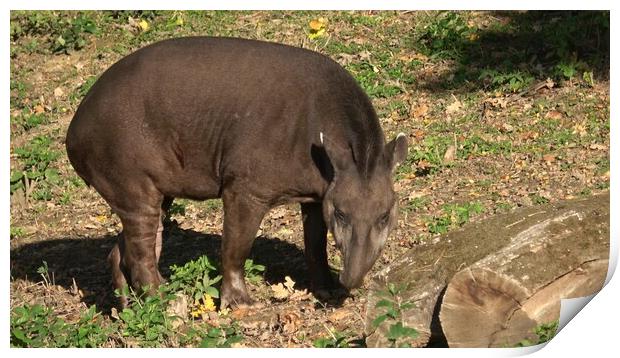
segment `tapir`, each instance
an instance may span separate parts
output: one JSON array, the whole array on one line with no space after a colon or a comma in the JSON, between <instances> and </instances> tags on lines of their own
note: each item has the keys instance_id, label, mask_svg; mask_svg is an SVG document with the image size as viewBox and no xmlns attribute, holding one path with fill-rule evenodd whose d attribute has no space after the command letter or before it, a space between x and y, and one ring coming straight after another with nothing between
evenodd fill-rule
<instances>
[{"instance_id":1,"label":"tapir","mask_svg":"<svg viewBox=\"0 0 620 358\"><path fill-rule=\"evenodd\" d=\"M288 203L301 203L305 254L312 290L316 293L329 293L336 285L348 289L359 287L378 257L397 219L397 202L392 179L395 169L407 156L407 138L402 132L387 144L371 101L353 77L335 61L317 52L281 44L245 39L213 37L186 37L166 40L149 45L121 59L104 72L89 90L76 111L67 131L66 146L68 157L77 174L101 195L122 222L122 232L108 257L114 287L151 288L150 293L164 281L158 269L162 243L162 219L175 197L199 200L222 198L224 219L221 249L221 268L223 277L220 294L220 307L234 307L253 305L244 281L244 265L263 217L272 207ZM330 274L326 246L328 229L332 232L336 247L341 251L343 266L337 279Z\"/></svg>"}]
</instances>

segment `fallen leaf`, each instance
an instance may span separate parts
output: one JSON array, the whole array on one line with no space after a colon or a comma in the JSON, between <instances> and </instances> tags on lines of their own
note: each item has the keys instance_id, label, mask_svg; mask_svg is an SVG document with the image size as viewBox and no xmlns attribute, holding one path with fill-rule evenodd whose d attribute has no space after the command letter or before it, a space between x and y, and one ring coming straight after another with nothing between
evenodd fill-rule
<instances>
[{"instance_id":1,"label":"fallen leaf","mask_svg":"<svg viewBox=\"0 0 620 358\"><path fill-rule=\"evenodd\" d=\"M53 93L56 98L60 97L64 95L64 90L63 92L62 88L58 87L54 89Z\"/></svg>"},{"instance_id":2,"label":"fallen leaf","mask_svg":"<svg viewBox=\"0 0 620 358\"><path fill-rule=\"evenodd\" d=\"M277 299L285 299L289 296L289 292L284 286L282 283L278 283L270 286L272 291L273 291L273 297Z\"/></svg>"},{"instance_id":3,"label":"fallen leaf","mask_svg":"<svg viewBox=\"0 0 620 358\"><path fill-rule=\"evenodd\" d=\"M453 102L449 105L446 108L446 113L449 114L455 113L459 111L461 109L462 105L462 104L458 99L454 98L454 102Z\"/></svg>"},{"instance_id":4,"label":"fallen leaf","mask_svg":"<svg viewBox=\"0 0 620 358\"><path fill-rule=\"evenodd\" d=\"M351 316L352 312L347 309L338 309L329 315L327 319L331 322L333 323L337 323Z\"/></svg>"},{"instance_id":5,"label":"fallen leaf","mask_svg":"<svg viewBox=\"0 0 620 358\"><path fill-rule=\"evenodd\" d=\"M554 120L560 119L563 117L562 113L558 111L553 110L551 111L550 111L545 114L545 118L552 119L556 119Z\"/></svg>"},{"instance_id":6,"label":"fallen leaf","mask_svg":"<svg viewBox=\"0 0 620 358\"><path fill-rule=\"evenodd\" d=\"M556 157L554 154L546 154L542 156L543 160L549 163L555 161Z\"/></svg>"},{"instance_id":7,"label":"fallen leaf","mask_svg":"<svg viewBox=\"0 0 620 358\"><path fill-rule=\"evenodd\" d=\"M417 164L418 167L422 169L430 168L431 166L430 162L427 161L427 160L421 159Z\"/></svg>"},{"instance_id":8,"label":"fallen leaf","mask_svg":"<svg viewBox=\"0 0 620 358\"><path fill-rule=\"evenodd\" d=\"M591 146L588 147L593 150L606 150L608 149L606 145L596 144L597 143L589 145Z\"/></svg>"},{"instance_id":9,"label":"fallen leaf","mask_svg":"<svg viewBox=\"0 0 620 358\"><path fill-rule=\"evenodd\" d=\"M283 332L289 334L293 333L297 331L300 325L300 317L298 313L290 311L292 312L286 312L278 315L278 320L282 326Z\"/></svg>"},{"instance_id":10,"label":"fallen leaf","mask_svg":"<svg viewBox=\"0 0 620 358\"><path fill-rule=\"evenodd\" d=\"M503 123L501 126L501 130L505 132L512 132L514 129L515 128L511 125L507 123Z\"/></svg>"},{"instance_id":11,"label":"fallen leaf","mask_svg":"<svg viewBox=\"0 0 620 358\"><path fill-rule=\"evenodd\" d=\"M444 163L450 163L454 161L456 156L456 147L453 145L449 145L444 155L443 159Z\"/></svg>"},{"instance_id":12,"label":"fallen leaf","mask_svg":"<svg viewBox=\"0 0 620 358\"><path fill-rule=\"evenodd\" d=\"M422 118L426 116L429 110L429 106L424 103L422 103L415 108L412 113L413 118Z\"/></svg>"},{"instance_id":13,"label":"fallen leaf","mask_svg":"<svg viewBox=\"0 0 620 358\"><path fill-rule=\"evenodd\" d=\"M314 39L319 37L323 35L326 31L326 27L327 21L325 18L318 18L320 19L315 19L310 21L309 25L310 29L308 36L310 39Z\"/></svg>"},{"instance_id":14,"label":"fallen leaf","mask_svg":"<svg viewBox=\"0 0 620 358\"><path fill-rule=\"evenodd\" d=\"M177 293L174 299L169 302L166 312L169 317L172 317L171 322L172 328L175 329L182 325L184 323L184 319L188 316L188 303L187 296L181 293Z\"/></svg>"},{"instance_id":15,"label":"fallen leaf","mask_svg":"<svg viewBox=\"0 0 620 358\"><path fill-rule=\"evenodd\" d=\"M140 28L143 32L147 31L149 29L149 25L147 21L145 20L141 20L138 24Z\"/></svg>"},{"instance_id":16,"label":"fallen leaf","mask_svg":"<svg viewBox=\"0 0 620 358\"><path fill-rule=\"evenodd\" d=\"M290 295L289 300L294 301L299 301L308 300L312 298L312 295L305 289L303 290L296 290Z\"/></svg>"},{"instance_id":17,"label":"fallen leaf","mask_svg":"<svg viewBox=\"0 0 620 358\"><path fill-rule=\"evenodd\" d=\"M294 287L295 283L289 276L285 276L285 281L284 285L290 292L294 291Z\"/></svg>"},{"instance_id":18,"label":"fallen leaf","mask_svg":"<svg viewBox=\"0 0 620 358\"><path fill-rule=\"evenodd\" d=\"M44 107L40 105L36 105L34 108L35 115L36 114L40 114L44 112L45 111Z\"/></svg>"}]
</instances>

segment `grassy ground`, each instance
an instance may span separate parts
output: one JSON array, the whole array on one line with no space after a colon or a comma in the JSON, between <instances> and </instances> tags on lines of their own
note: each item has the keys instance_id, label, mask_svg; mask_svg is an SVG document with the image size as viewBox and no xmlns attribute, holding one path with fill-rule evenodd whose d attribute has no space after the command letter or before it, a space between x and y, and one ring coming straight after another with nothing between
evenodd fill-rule
<instances>
[{"instance_id":1,"label":"grassy ground","mask_svg":"<svg viewBox=\"0 0 620 358\"><path fill-rule=\"evenodd\" d=\"M83 185L70 166L64 151L65 131L78 104L100 73L127 53L160 39L191 35L234 36L274 41L317 50L335 59L354 75L372 99L388 139L401 131L407 134L411 143L407 162L398 169L395 186L400 199L400 220L373 272L378 271L407 250L418 245L432 245L440 235L464 224L519 207L596 194L609 189L609 13L589 12L335 12L25 12L11 12L11 346L239 346L258 347L363 346L364 287L342 303L321 303L303 290L309 286L303 256L303 240L297 205L276 208L264 219L246 271L252 295L267 307L260 311L212 312L212 298L217 304L219 246L222 220L221 201L176 201L166 230L161 269L170 282L161 298L135 298L131 309L120 312L113 308L115 300L105 259L120 230L120 223L97 193ZM340 266L339 256L330 243L330 260L334 269ZM174 296L183 291L187 302Z\"/></svg>"}]
</instances>

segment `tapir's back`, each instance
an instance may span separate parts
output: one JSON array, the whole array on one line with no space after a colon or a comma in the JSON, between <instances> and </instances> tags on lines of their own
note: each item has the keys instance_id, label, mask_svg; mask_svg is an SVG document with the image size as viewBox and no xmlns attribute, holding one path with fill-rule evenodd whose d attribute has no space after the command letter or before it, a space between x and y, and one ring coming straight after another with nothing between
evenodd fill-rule
<instances>
[{"instance_id":1,"label":"tapir's back","mask_svg":"<svg viewBox=\"0 0 620 358\"><path fill-rule=\"evenodd\" d=\"M93 86L78 108L67 135L67 149L72 163L78 172L88 181L95 164L85 165L86 161L107 163L95 165L119 166L126 163L127 169L161 179L160 187L175 178L177 187L181 186L172 173L182 172L204 179L190 183L196 193L172 193L181 196L207 197L213 194L207 191L223 179L218 177L226 166L238 170L249 165L243 160L248 160L253 167L270 166L277 161L289 162L295 156L298 168L277 167L283 170L298 170L312 167L309 145L317 139L319 131L325 131L335 140L346 140L353 148L380 155L384 142L383 135L370 101L349 73L326 56L307 50L273 43L231 38L190 37L164 41L145 47L122 59L107 70ZM278 175L286 175L275 168L269 168Z\"/></svg>"}]
</instances>

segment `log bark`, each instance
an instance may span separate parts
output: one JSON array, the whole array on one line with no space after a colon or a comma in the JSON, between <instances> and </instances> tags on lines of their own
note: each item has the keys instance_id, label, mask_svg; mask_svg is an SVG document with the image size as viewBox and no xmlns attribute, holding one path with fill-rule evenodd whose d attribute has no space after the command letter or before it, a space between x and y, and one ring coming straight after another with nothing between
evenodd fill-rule
<instances>
[{"instance_id":1,"label":"log bark","mask_svg":"<svg viewBox=\"0 0 620 358\"><path fill-rule=\"evenodd\" d=\"M387 332L391 323L387 321L376 327L371 322L384 311L375 307L389 283L407 287L398 294L401 301L413 301L415 306L402 312L404 326L415 328L420 335L412 342L414 346L489 346L474 342L472 334L487 326L486 334L491 331L493 344L504 345L518 335L497 322L511 322L515 332L526 332L519 340L527 338L531 324L551 322L559 313L559 297L575 297L594 293L603 286L609 250L609 193L592 197L521 209L466 226L441 237L439 242L414 248L377 274L371 282L366 313L366 342L369 347L388 347ZM497 300L496 304L486 303L497 317L494 324L486 324L487 316L476 316L476 299L484 298L487 293L490 300ZM459 298L466 297L471 287L475 287L480 294L471 295L466 303L459 305ZM527 289L512 279L504 280L503 272L526 283ZM475 282L497 282L486 286L471 286ZM469 332L470 336L459 338L459 333L446 333L446 329L450 332ZM463 283L448 287L448 283L454 279ZM577 245L562 249L564 241ZM493 290L510 293L508 295L494 294ZM548 238L536 241L541 235ZM538 244L525 244L529 240Z\"/></svg>"}]
</instances>

